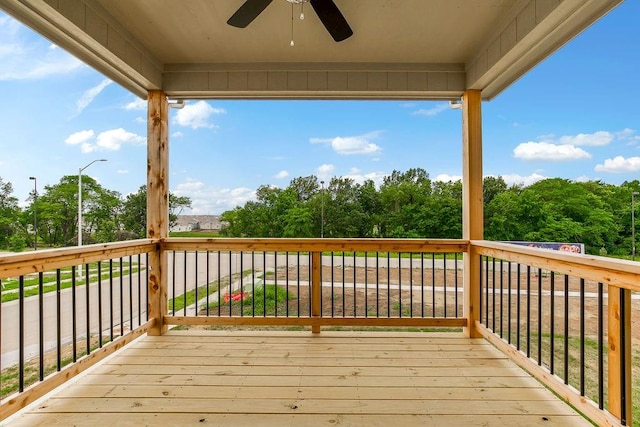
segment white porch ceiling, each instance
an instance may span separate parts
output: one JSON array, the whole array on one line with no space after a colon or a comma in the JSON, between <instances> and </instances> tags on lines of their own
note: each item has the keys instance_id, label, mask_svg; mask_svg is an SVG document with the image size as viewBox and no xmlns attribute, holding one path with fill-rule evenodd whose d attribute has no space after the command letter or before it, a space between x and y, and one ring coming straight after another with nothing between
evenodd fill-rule
<instances>
[{"instance_id":1,"label":"white porch ceiling","mask_svg":"<svg viewBox=\"0 0 640 427\"><path fill-rule=\"evenodd\" d=\"M467 89L480 89L484 99L491 99L534 66L611 9L622 0L334 0L355 34L339 44L331 38L309 5L305 7L305 20L294 19L295 47L290 47L291 27L291 6L284 0L275 0L246 28L240 30L225 23L245 0L0 0L0 7L107 76L143 98L148 90L162 89L172 98L204 99L208 98L381 99L456 99Z\"/></svg>"}]
</instances>

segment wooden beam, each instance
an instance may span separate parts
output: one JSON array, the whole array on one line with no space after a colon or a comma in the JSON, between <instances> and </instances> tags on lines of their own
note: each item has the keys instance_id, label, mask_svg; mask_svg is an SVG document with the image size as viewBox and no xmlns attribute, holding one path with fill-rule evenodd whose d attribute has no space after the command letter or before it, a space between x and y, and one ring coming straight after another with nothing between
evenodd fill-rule
<instances>
[{"instance_id":1,"label":"wooden beam","mask_svg":"<svg viewBox=\"0 0 640 427\"><path fill-rule=\"evenodd\" d=\"M148 96L148 131L147 180L147 237L155 239L162 239L168 236L169 215L168 210L169 187L168 176L168 104L166 94L161 91L149 91ZM149 274L148 285L149 305L148 309L149 319L156 319L149 329L149 335L160 335L167 330L162 318L167 312L167 274L166 255L159 244L156 250L149 255Z\"/></svg>"},{"instance_id":2,"label":"wooden beam","mask_svg":"<svg viewBox=\"0 0 640 427\"><path fill-rule=\"evenodd\" d=\"M631 292L614 286L608 286L608 293L608 384L608 397L609 403L608 408L611 413L617 417L625 420L625 425L632 425L632 370L631 331Z\"/></svg>"},{"instance_id":3,"label":"wooden beam","mask_svg":"<svg viewBox=\"0 0 640 427\"><path fill-rule=\"evenodd\" d=\"M449 328L459 328L465 326L468 322L463 318L441 318L377 317L300 317L245 317L235 316L229 317L207 316L167 316L163 318L166 325L194 325L237 326L310 326L314 327L329 326L358 327L426 327Z\"/></svg>"},{"instance_id":4,"label":"wooden beam","mask_svg":"<svg viewBox=\"0 0 640 427\"><path fill-rule=\"evenodd\" d=\"M464 93L462 100L463 159L463 240L483 240L483 184L482 161L482 139L481 94L480 90L469 90ZM465 334L470 337L479 337L480 335L476 330L476 322L479 318L480 300L480 256L470 248L469 252L464 254L464 315L467 319L468 323L465 329Z\"/></svg>"}]
</instances>

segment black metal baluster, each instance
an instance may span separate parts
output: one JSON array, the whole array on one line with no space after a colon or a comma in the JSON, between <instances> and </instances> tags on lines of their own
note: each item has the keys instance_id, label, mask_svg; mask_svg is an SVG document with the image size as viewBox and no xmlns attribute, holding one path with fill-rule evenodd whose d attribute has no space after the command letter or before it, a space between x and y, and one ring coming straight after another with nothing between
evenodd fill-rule
<instances>
[{"instance_id":1,"label":"black metal baluster","mask_svg":"<svg viewBox=\"0 0 640 427\"><path fill-rule=\"evenodd\" d=\"M585 344L585 279L581 277L580 282L580 392L581 396L585 396Z\"/></svg>"},{"instance_id":2,"label":"black metal baluster","mask_svg":"<svg viewBox=\"0 0 640 427\"><path fill-rule=\"evenodd\" d=\"M538 336L537 361L539 366L543 365L542 364L542 336L543 332L542 327L542 296L543 292L542 285L542 269L538 268L538 314L537 318L538 328Z\"/></svg>"},{"instance_id":3,"label":"black metal baluster","mask_svg":"<svg viewBox=\"0 0 640 427\"><path fill-rule=\"evenodd\" d=\"M424 318L425 316L425 308L424 287L424 252L421 252L421 264L420 268L421 272L421 317Z\"/></svg>"},{"instance_id":4,"label":"black metal baluster","mask_svg":"<svg viewBox=\"0 0 640 427\"><path fill-rule=\"evenodd\" d=\"M187 274L188 270L187 263L187 258L188 254L185 250L183 254L184 255L183 266L183 301L183 315L186 316L187 312ZM174 294L174 299L176 298Z\"/></svg>"},{"instance_id":5,"label":"black metal baluster","mask_svg":"<svg viewBox=\"0 0 640 427\"><path fill-rule=\"evenodd\" d=\"M172 251L172 268L171 272L172 284L172 299L171 297L172 303L172 314L175 315L175 306L177 297L176 290L176 266L177 260L176 262L177 253L176 251Z\"/></svg>"},{"instance_id":6,"label":"black metal baluster","mask_svg":"<svg viewBox=\"0 0 640 427\"><path fill-rule=\"evenodd\" d=\"M125 332L124 331L124 324L125 326L124 317L124 302L123 267L123 259L121 256L119 259L119 286L120 290L119 295L120 301L119 299L120 319L120 336L124 336Z\"/></svg>"},{"instance_id":7,"label":"black metal baluster","mask_svg":"<svg viewBox=\"0 0 640 427\"><path fill-rule=\"evenodd\" d=\"M517 279L516 286L517 284L517 297L516 295L517 303L517 312L516 316L517 318L516 327L517 325L516 340L517 344L516 346L519 351L521 347L521 340L520 342L521 334L521 265L519 262L516 269Z\"/></svg>"},{"instance_id":8,"label":"black metal baluster","mask_svg":"<svg viewBox=\"0 0 640 427\"><path fill-rule=\"evenodd\" d=\"M510 260L508 263L508 268L507 272L508 276L507 281L507 288L508 286L507 293L508 291L507 297L507 301L508 305L507 310L507 321L508 321L507 325L508 343L511 344L512 340L512 327L511 329L512 321L512 307L511 309L512 303L511 293L512 273L512 264Z\"/></svg>"},{"instance_id":9,"label":"black metal baluster","mask_svg":"<svg viewBox=\"0 0 640 427\"><path fill-rule=\"evenodd\" d=\"M240 295L240 316L243 317L244 315L244 274L243 251L239 251L240 263L240 287L239 291ZM196 291L197 289L197 281L196 283Z\"/></svg>"},{"instance_id":10,"label":"black metal baluster","mask_svg":"<svg viewBox=\"0 0 640 427\"><path fill-rule=\"evenodd\" d=\"M379 318L380 314L379 309L379 252L376 251L376 318Z\"/></svg>"},{"instance_id":11,"label":"black metal baluster","mask_svg":"<svg viewBox=\"0 0 640 427\"><path fill-rule=\"evenodd\" d=\"M195 316L198 316L198 295L199 297L198 290L198 282L199 264L198 260L199 256L199 252L195 250L194 254L195 260L194 286L194 299L193 297L194 304L194 308ZM185 296L186 294L186 288L185 290ZM185 311L186 309L186 303L185 305Z\"/></svg>"},{"instance_id":12,"label":"black metal baluster","mask_svg":"<svg viewBox=\"0 0 640 427\"><path fill-rule=\"evenodd\" d=\"M138 279L137 283L138 289L138 296L137 300L138 312L138 326L142 325L142 293L141 295L142 287L141 283L142 281L142 271L141 254L137 254L137 273Z\"/></svg>"},{"instance_id":13,"label":"black metal baluster","mask_svg":"<svg viewBox=\"0 0 640 427\"><path fill-rule=\"evenodd\" d=\"M444 318L447 318L447 257L446 253L443 253L443 302L444 306L443 311Z\"/></svg>"},{"instance_id":14,"label":"black metal baluster","mask_svg":"<svg viewBox=\"0 0 640 427\"><path fill-rule=\"evenodd\" d=\"M89 275L90 271L89 268L89 264L84 264L85 270L85 285L86 307L86 346L87 350L86 354L89 355L91 351L91 345L90 322L90 292L89 288L90 284L90 279Z\"/></svg>"},{"instance_id":15,"label":"black metal baluster","mask_svg":"<svg viewBox=\"0 0 640 427\"><path fill-rule=\"evenodd\" d=\"M61 311L61 270L57 268L56 273L56 353L57 371L59 372L62 367L62 347L61 324L61 318L62 320ZM39 272L39 278L41 283L43 283L43 272ZM44 365L43 368L41 372L44 373ZM44 353L41 354L44 356Z\"/></svg>"},{"instance_id":16,"label":"black metal baluster","mask_svg":"<svg viewBox=\"0 0 640 427\"><path fill-rule=\"evenodd\" d=\"M133 331L134 327L133 320L133 273L133 259L131 255L129 257L129 270L128 274L129 278L129 321L130 331ZM100 270L98 270L98 296L98 304L100 312L100 302L101 300L100 295L101 283ZM101 326L100 327L100 339L101 341ZM99 324L101 325L101 320L99 318Z\"/></svg>"},{"instance_id":17,"label":"black metal baluster","mask_svg":"<svg viewBox=\"0 0 640 427\"><path fill-rule=\"evenodd\" d=\"M25 359L24 336L24 325L25 321L24 310L24 277L22 274L19 278L19 382L19 392L24 392L24 379Z\"/></svg>"},{"instance_id":18,"label":"black metal baluster","mask_svg":"<svg viewBox=\"0 0 640 427\"><path fill-rule=\"evenodd\" d=\"M218 312L217 314L219 318L221 315L221 304L222 306L221 299L222 290L221 267L221 253L219 250L217 253L217 277L218 289L217 296L218 302L217 306ZM265 263L263 262L263 289L264 287L264 280L266 280L266 271L264 268Z\"/></svg>"},{"instance_id":19,"label":"black metal baluster","mask_svg":"<svg viewBox=\"0 0 640 427\"><path fill-rule=\"evenodd\" d=\"M410 316L408 317L413 317L413 253L409 253L409 276L410 298Z\"/></svg>"},{"instance_id":20,"label":"black metal baluster","mask_svg":"<svg viewBox=\"0 0 640 427\"><path fill-rule=\"evenodd\" d=\"M97 261L97 270L98 280L97 284L98 294L97 296L98 300L98 339L99 347L102 348L103 344L103 337L102 333L103 329L103 322L102 315L103 317L102 308L102 280L101 261Z\"/></svg>"},{"instance_id":21,"label":"black metal baluster","mask_svg":"<svg viewBox=\"0 0 640 427\"><path fill-rule=\"evenodd\" d=\"M604 338L603 315L603 283L599 282L598 285L598 406L600 410L604 409L604 362L603 358L604 348Z\"/></svg>"},{"instance_id":22,"label":"black metal baluster","mask_svg":"<svg viewBox=\"0 0 640 427\"><path fill-rule=\"evenodd\" d=\"M44 380L44 360L45 356L44 351L44 283L42 271L38 273L38 299L39 321L39 373L40 381ZM57 314L59 318L59 310Z\"/></svg>"},{"instance_id":23,"label":"black metal baluster","mask_svg":"<svg viewBox=\"0 0 640 427\"><path fill-rule=\"evenodd\" d=\"M555 274L552 270L550 273L550 333L550 363L549 368L552 375L555 373L555 366L554 362L555 358L555 294L554 296L555 288Z\"/></svg>"},{"instance_id":24,"label":"black metal baluster","mask_svg":"<svg viewBox=\"0 0 640 427\"><path fill-rule=\"evenodd\" d=\"M526 333L527 343L527 357L530 357L531 351L531 291L531 267L527 265L527 311Z\"/></svg>"},{"instance_id":25,"label":"black metal baluster","mask_svg":"<svg viewBox=\"0 0 640 427\"><path fill-rule=\"evenodd\" d=\"M564 372L564 383L568 385L569 383L569 276L565 274L564 279L564 343L564 358L563 362Z\"/></svg>"},{"instance_id":26,"label":"black metal baluster","mask_svg":"<svg viewBox=\"0 0 640 427\"><path fill-rule=\"evenodd\" d=\"M232 266L233 266L232 252L230 250L229 252L229 285L228 289L229 303L229 317L233 316L233 311L232 307L233 299L233 270ZM265 302L265 313L266 311L266 300ZM266 297L266 291L265 293L265 299Z\"/></svg>"},{"instance_id":27,"label":"black metal baluster","mask_svg":"<svg viewBox=\"0 0 640 427\"><path fill-rule=\"evenodd\" d=\"M210 252L208 249L206 252L206 295L205 299L206 303L206 316L208 317L210 314ZM253 282L255 282L254 271L252 264L252 274ZM255 288L252 292L252 301L253 299L253 295L255 292ZM196 310L197 308L197 302L196 304ZM253 257L252 262L253 264Z\"/></svg>"},{"instance_id":28,"label":"black metal baluster","mask_svg":"<svg viewBox=\"0 0 640 427\"><path fill-rule=\"evenodd\" d=\"M72 349L73 355L72 355L74 364L77 360L77 312L76 289L76 267L72 266L71 270L72 278L71 276L72 296Z\"/></svg>"},{"instance_id":29,"label":"black metal baluster","mask_svg":"<svg viewBox=\"0 0 640 427\"><path fill-rule=\"evenodd\" d=\"M504 323L503 304L503 281L504 276L503 261L501 258L499 262L500 270L500 278L499 282L500 292L499 300L500 306L499 310L500 326L500 337L503 338L503 327Z\"/></svg>"},{"instance_id":30,"label":"black metal baluster","mask_svg":"<svg viewBox=\"0 0 640 427\"><path fill-rule=\"evenodd\" d=\"M402 262L401 258L402 254L401 252L398 252L398 301L399 307L398 311L399 313L399 317L402 318L402 281L401 277L402 267Z\"/></svg>"},{"instance_id":31,"label":"black metal baluster","mask_svg":"<svg viewBox=\"0 0 640 427\"><path fill-rule=\"evenodd\" d=\"M483 306L483 289L484 285L483 280L483 256L479 254L479 281L480 279L479 288L479 319L482 324L483 317L483 314L485 309ZM471 255L466 255L469 256Z\"/></svg>"},{"instance_id":32,"label":"black metal baluster","mask_svg":"<svg viewBox=\"0 0 640 427\"><path fill-rule=\"evenodd\" d=\"M114 286L113 279L113 259L109 259L109 277L110 291L109 296L110 294L110 312L109 316L110 330L110 341L114 341L114 305L113 284Z\"/></svg>"}]
</instances>

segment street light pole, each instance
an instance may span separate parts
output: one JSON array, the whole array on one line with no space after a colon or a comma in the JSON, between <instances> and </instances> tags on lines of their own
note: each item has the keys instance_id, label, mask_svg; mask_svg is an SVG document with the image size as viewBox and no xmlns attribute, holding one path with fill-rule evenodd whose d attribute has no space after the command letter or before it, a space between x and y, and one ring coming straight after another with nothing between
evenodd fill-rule
<instances>
[{"instance_id":1,"label":"street light pole","mask_svg":"<svg viewBox=\"0 0 640 427\"><path fill-rule=\"evenodd\" d=\"M82 246L82 237L83 233L82 228L82 172L86 169L93 164L97 162L106 162L108 159L96 159L91 162L83 167L79 168L78 177L78 247ZM82 278L82 268L80 267L78 272L78 276Z\"/></svg>"},{"instance_id":2,"label":"street light pole","mask_svg":"<svg viewBox=\"0 0 640 427\"><path fill-rule=\"evenodd\" d=\"M631 204L632 210L631 214L632 216L632 260L635 261L636 250L635 229L635 196L640 195L640 192L632 192L632 206Z\"/></svg>"},{"instance_id":3,"label":"street light pole","mask_svg":"<svg viewBox=\"0 0 640 427\"><path fill-rule=\"evenodd\" d=\"M37 178L32 176L33 177L29 177L29 179L34 181L34 197L33 201L34 217L34 251L38 250L37 249L37 242L38 236L37 231Z\"/></svg>"},{"instance_id":4,"label":"street light pole","mask_svg":"<svg viewBox=\"0 0 640 427\"><path fill-rule=\"evenodd\" d=\"M320 180L321 186L321 233L321 238L324 238L324 180Z\"/></svg>"}]
</instances>

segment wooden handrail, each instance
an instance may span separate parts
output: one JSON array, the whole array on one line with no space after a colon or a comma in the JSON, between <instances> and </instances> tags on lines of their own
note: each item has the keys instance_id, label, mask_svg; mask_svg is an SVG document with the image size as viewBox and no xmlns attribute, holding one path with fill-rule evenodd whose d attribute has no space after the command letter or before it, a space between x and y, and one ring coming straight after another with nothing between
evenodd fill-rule
<instances>
[{"instance_id":1,"label":"wooden handrail","mask_svg":"<svg viewBox=\"0 0 640 427\"><path fill-rule=\"evenodd\" d=\"M167 250L204 250L229 251L289 251L293 252L300 251L310 252L319 251L357 251L380 252L430 252L443 253L466 252L468 248L468 241L453 239L344 239L309 238L294 239L290 238L168 238L162 240L162 249Z\"/></svg>"},{"instance_id":2,"label":"wooden handrail","mask_svg":"<svg viewBox=\"0 0 640 427\"><path fill-rule=\"evenodd\" d=\"M121 242L89 245L80 247L70 247L12 254L6 254L0 255L0 278L10 277L50 270L69 266L94 262L106 259L124 257L157 250L158 240L146 239L137 240Z\"/></svg>"},{"instance_id":3,"label":"wooden handrail","mask_svg":"<svg viewBox=\"0 0 640 427\"><path fill-rule=\"evenodd\" d=\"M499 242L471 240L470 245L477 254L533 266L547 270L578 277L587 277L591 280L605 284L640 292L640 264L636 262L591 255L577 254L523 246Z\"/></svg>"}]
</instances>

